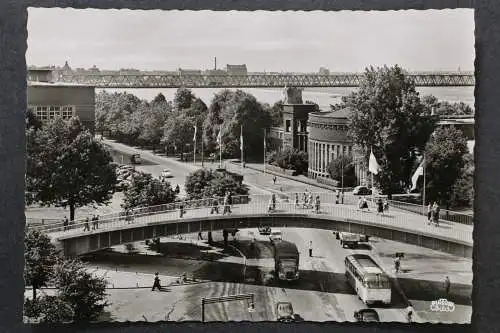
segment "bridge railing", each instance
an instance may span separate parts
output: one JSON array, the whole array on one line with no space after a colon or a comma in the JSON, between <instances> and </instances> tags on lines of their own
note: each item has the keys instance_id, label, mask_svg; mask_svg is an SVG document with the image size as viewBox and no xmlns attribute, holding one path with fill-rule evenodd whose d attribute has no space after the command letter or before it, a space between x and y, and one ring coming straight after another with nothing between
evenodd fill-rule
<instances>
[{"instance_id":1,"label":"bridge railing","mask_svg":"<svg viewBox=\"0 0 500 333\"><path fill-rule=\"evenodd\" d=\"M315 205L301 203L277 201L273 207L272 202L257 200L246 204L237 204L231 205L229 215L236 216L245 216L259 214L277 214L281 213L294 216L314 215L326 217L331 217L345 221L360 221L361 223L386 226L390 228L403 228L437 236L454 239L472 244L472 229L468 226L441 221L441 224L446 224L445 228L436 226L426 223L425 219L415 214L390 212L379 216L373 209L368 212L359 210L352 206L332 204L321 204L317 213ZM208 217L223 214L225 206L215 206L210 205L185 208L182 217L179 209L174 208L154 214L147 212L125 216L113 217L99 220L97 231L118 228L134 227L147 224L178 220L184 218L197 218L201 220ZM45 230L49 233L58 232L60 236L73 234L78 235L92 232L92 221L89 225L89 230L84 232L85 224L81 222L66 226L58 226ZM211 209L216 207L220 210L217 212Z\"/></svg>"}]
</instances>

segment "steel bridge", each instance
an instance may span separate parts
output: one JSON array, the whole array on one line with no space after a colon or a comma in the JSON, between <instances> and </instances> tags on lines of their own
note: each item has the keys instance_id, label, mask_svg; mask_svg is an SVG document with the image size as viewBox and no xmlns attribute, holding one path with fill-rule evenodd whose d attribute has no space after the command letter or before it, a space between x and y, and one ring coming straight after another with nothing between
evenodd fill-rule
<instances>
[{"instance_id":1,"label":"steel bridge","mask_svg":"<svg viewBox=\"0 0 500 333\"><path fill-rule=\"evenodd\" d=\"M117 72L113 73L108 72L104 73L63 73L57 76L56 82L80 84L93 86L97 88L176 88L180 87L195 88L267 88L272 87L281 88L285 86L298 87L358 87L364 79L364 74L352 73L323 75L315 74L254 74L250 73L246 75L214 74L190 74L143 72L130 74ZM423 87L446 87L475 86L475 81L474 73L468 72L442 72L426 73L410 73L409 75L414 81L416 86Z\"/></svg>"}]
</instances>

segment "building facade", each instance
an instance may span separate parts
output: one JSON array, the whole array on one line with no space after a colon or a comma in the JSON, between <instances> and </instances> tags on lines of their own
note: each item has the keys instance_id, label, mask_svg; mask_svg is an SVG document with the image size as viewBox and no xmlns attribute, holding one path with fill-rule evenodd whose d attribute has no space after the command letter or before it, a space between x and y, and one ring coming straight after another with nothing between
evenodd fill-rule
<instances>
[{"instance_id":1,"label":"building facade","mask_svg":"<svg viewBox=\"0 0 500 333\"><path fill-rule=\"evenodd\" d=\"M52 76L38 70L28 72L28 91L27 95L28 103L28 107L34 114L39 119L43 122L47 122L57 118L68 119L72 117L77 116L85 127L94 133L95 127L95 87L71 84L54 83L49 80ZM31 79L36 79L36 81L30 80Z\"/></svg>"},{"instance_id":2,"label":"building facade","mask_svg":"<svg viewBox=\"0 0 500 333\"><path fill-rule=\"evenodd\" d=\"M309 114L309 118L307 122L309 138L308 141L308 162L309 160L308 175L311 179L319 177L330 178L328 171L328 166L331 161L342 156L352 156L353 152L353 146L352 141L348 138L347 133L348 116L350 109L343 109L343 110L328 112L314 112Z\"/></svg>"}]
</instances>

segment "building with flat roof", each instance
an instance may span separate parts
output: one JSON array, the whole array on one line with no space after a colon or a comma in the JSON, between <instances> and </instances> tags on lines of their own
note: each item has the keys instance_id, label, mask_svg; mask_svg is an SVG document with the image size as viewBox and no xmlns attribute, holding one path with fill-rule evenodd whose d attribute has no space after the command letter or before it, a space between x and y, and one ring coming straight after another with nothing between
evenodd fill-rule
<instances>
[{"instance_id":1,"label":"building with flat roof","mask_svg":"<svg viewBox=\"0 0 500 333\"><path fill-rule=\"evenodd\" d=\"M314 112L310 114L307 123L309 136L308 143L308 159L309 163L308 172L308 176L312 178L322 177L326 178L330 178L328 171L328 166L330 162L342 156L352 156L353 143L348 137L347 133L348 129L348 116L351 110L347 108L338 111L322 112Z\"/></svg>"},{"instance_id":2,"label":"building with flat roof","mask_svg":"<svg viewBox=\"0 0 500 333\"><path fill-rule=\"evenodd\" d=\"M227 74L232 75L247 75L247 69L246 64L240 65L233 65L227 64L226 67Z\"/></svg>"},{"instance_id":3,"label":"building with flat roof","mask_svg":"<svg viewBox=\"0 0 500 333\"><path fill-rule=\"evenodd\" d=\"M95 87L84 85L53 82L52 71L28 70L28 91L27 95L28 103L28 107L34 114L39 119L43 122L51 121L57 118L68 119L72 117L77 116L85 127L94 133L95 127Z\"/></svg>"}]
</instances>

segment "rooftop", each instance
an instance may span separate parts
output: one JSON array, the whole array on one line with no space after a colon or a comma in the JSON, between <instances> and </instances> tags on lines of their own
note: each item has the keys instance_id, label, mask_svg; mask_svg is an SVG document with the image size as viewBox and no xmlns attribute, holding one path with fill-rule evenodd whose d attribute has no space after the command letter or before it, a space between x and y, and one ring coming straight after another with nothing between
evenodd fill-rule
<instances>
[{"instance_id":1,"label":"rooftop","mask_svg":"<svg viewBox=\"0 0 500 333\"><path fill-rule=\"evenodd\" d=\"M311 113L312 116L328 118L348 118L349 114L351 113L351 109L349 108L345 108L337 111L327 111L315 112Z\"/></svg>"}]
</instances>

